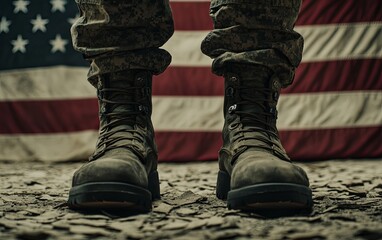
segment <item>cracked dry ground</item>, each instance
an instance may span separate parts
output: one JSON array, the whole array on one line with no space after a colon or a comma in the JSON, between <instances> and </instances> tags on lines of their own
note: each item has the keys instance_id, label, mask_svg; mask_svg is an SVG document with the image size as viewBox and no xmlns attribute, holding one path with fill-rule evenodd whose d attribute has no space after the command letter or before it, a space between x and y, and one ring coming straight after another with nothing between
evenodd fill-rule
<instances>
[{"instance_id":1,"label":"cracked dry ground","mask_svg":"<svg viewBox=\"0 0 382 240\"><path fill-rule=\"evenodd\" d=\"M152 213L129 216L123 213L104 212L82 213L69 210L65 204L72 174L81 164L73 163L48 164L44 163L0 163L0 239L382 239L382 160L341 160L300 164L309 174L314 195L314 208L312 212L287 217L267 218L258 214L227 210L225 202L215 199L214 192L217 169L217 163L160 164L162 200L154 202Z\"/></svg>"}]
</instances>

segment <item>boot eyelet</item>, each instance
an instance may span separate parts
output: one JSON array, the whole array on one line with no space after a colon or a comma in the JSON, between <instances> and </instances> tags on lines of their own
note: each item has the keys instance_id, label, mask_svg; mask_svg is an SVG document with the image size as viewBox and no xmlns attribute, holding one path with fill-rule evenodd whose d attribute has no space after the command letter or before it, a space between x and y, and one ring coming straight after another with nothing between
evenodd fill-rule
<instances>
[{"instance_id":1,"label":"boot eyelet","mask_svg":"<svg viewBox=\"0 0 382 240\"><path fill-rule=\"evenodd\" d=\"M149 111L147 107L142 105L139 105L138 109L139 111L140 112L144 114L145 115L147 115Z\"/></svg>"},{"instance_id":2,"label":"boot eyelet","mask_svg":"<svg viewBox=\"0 0 382 240\"><path fill-rule=\"evenodd\" d=\"M136 80L139 84L143 84L144 82L144 77L142 76L137 76Z\"/></svg>"},{"instance_id":3,"label":"boot eyelet","mask_svg":"<svg viewBox=\"0 0 382 240\"><path fill-rule=\"evenodd\" d=\"M239 79L235 76L231 76L230 79L232 82L237 82L238 80Z\"/></svg>"},{"instance_id":4,"label":"boot eyelet","mask_svg":"<svg viewBox=\"0 0 382 240\"><path fill-rule=\"evenodd\" d=\"M278 90L281 89L281 85L279 81L278 80L274 80L272 83L274 89Z\"/></svg>"},{"instance_id":5,"label":"boot eyelet","mask_svg":"<svg viewBox=\"0 0 382 240\"><path fill-rule=\"evenodd\" d=\"M276 102L277 101L279 97L279 93L278 92L274 92L273 94L273 98Z\"/></svg>"},{"instance_id":6,"label":"boot eyelet","mask_svg":"<svg viewBox=\"0 0 382 240\"><path fill-rule=\"evenodd\" d=\"M232 87L228 87L226 90L226 95L229 97L233 97L234 95L234 88Z\"/></svg>"},{"instance_id":7,"label":"boot eyelet","mask_svg":"<svg viewBox=\"0 0 382 240\"><path fill-rule=\"evenodd\" d=\"M273 115L275 117L277 117L278 113L277 109L275 107L271 107L269 110L269 113Z\"/></svg>"},{"instance_id":8,"label":"boot eyelet","mask_svg":"<svg viewBox=\"0 0 382 240\"><path fill-rule=\"evenodd\" d=\"M151 96L151 91L149 87L144 87L146 88L142 88L141 91L142 96Z\"/></svg>"}]
</instances>

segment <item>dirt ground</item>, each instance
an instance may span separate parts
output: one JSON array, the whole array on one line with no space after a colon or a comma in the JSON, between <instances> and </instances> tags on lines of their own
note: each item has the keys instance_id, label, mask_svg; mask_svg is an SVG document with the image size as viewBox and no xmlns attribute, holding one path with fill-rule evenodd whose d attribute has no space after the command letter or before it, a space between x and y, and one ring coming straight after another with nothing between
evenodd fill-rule
<instances>
[{"instance_id":1,"label":"dirt ground","mask_svg":"<svg viewBox=\"0 0 382 240\"><path fill-rule=\"evenodd\" d=\"M300 164L309 174L314 196L314 211L291 216L275 217L266 216L256 213L250 213L228 210L225 202L216 199L214 193L217 169L217 162L178 164L160 164L162 200L154 202L153 210L150 214L131 215L121 212L107 212L103 211L88 213L76 212L68 209L66 201L72 174L82 164L74 163L49 164L45 163L0 163L0 239L153 239L356 239L382 239L382 159L378 160L340 160Z\"/></svg>"}]
</instances>

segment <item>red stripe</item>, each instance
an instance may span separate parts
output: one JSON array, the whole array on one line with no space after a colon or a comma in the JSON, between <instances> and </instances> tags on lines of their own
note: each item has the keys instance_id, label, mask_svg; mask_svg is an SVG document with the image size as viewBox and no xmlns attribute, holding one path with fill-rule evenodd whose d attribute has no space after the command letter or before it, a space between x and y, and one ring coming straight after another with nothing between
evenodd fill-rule
<instances>
[{"instance_id":1,"label":"red stripe","mask_svg":"<svg viewBox=\"0 0 382 240\"><path fill-rule=\"evenodd\" d=\"M313 0L304 0L302 5L298 19L295 25L307 25L347 23L367 22L371 22L382 21L382 0Z\"/></svg>"},{"instance_id":2,"label":"red stripe","mask_svg":"<svg viewBox=\"0 0 382 240\"><path fill-rule=\"evenodd\" d=\"M99 124L97 115L98 113L97 99L81 99L79 100L62 100L40 101L28 101L0 102L0 111L3 115L0 119L0 134L31 134L36 133L40 134L47 133L71 132L92 129L98 129Z\"/></svg>"},{"instance_id":3,"label":"red stripe","mask_svg":"<svg viewBox=\"0 0 382 240\"><path fill-rule=\"evenodd\" d=\"M310 92L308 93L335 91L371 90L382 90L382 59L361 59L359 60L327 61L321 62L302 63L297 69L294 84L284 90L285 93L299 93Z\"/></svg>"},{"instance_id":4,"label":"red stripe","mask_svg":"<svg viewBox=\"0 0 382 240\"><path fill-rule=\"evenodd\" d=\"M344 23L371 22L382 21L382 0L304 0L301 9L296 25L306 25L329 24ZM173 11L175 30L209 30L213 28L212 20L209 15L209 2L191 2L171 2L171 7Z\"/></svg>"},{"instance_id":5,"label":"red stripe","mask_svg":"<svg viewBox=\"0 0 382 240\"><path fill-rule=\"evenodd\" d=\"M200 96L223 95L224 80L220 77L213 74L210 67L169 67L165 72L160 75L154 77L153 86L153 94L156 95L183 96Z\"/></svg>"},{"instance_id":6,"label":"red stripe","mask_svg":"<svg viewBox=\"0 0 382 240\"><path fill-rule=\"evenodd\" d=\"M317 62L303 63L297 68L294 84L282 91L285 93L299 93L360 90L382 90L382 59L364 59L362 60L355 60L333 61ZM209 67L170 67L162 74L155 77L153 85L153 95L198 96L219 96L224 94L224 80L220 77L214 75Z\"/></svg>"},{"instance_id":7,"label":"red stripe","mask_svg":"<svg viewBox=\"0 0 382 240\"><path fill-rule=\"evenodd\" d=\"M281 131L280 136L285 148L292 158L300 161L315 160L338 158L376 158L382 156L382 126L376 127L369 127L333 129L309 130L289 131Z\"/></svg>"},{"instance_id":8,"label":"red stripe","mask_svg":"<svg viewBox=\"0 0 382 240\"><path fill-rule=\"evenodd\" d=\"M156 142L158 146L159 156L159 160L162 161L180 162L197 161L216 160L218 151L222 144L221 137L221 133L215 132L157 132L155 136Z\"/></svg>"},{"instance_id":9,"label":"red stripe","mask_svg":"<svg viewBox=\"0 0 382 240\"><path fill-rule=\"evenodd\" d=\"M192 30L209 30L213 28L212 18L209 15L209 10L210 2L195 2L189 1L191 2L170 2L174 21L174 26L175 30L185 30L183 31Z\"/></svg>"},{"instance_id":10,"label":"red stripe","mask_svg":"<svg viewBox=\"0 0 382 240\"><path fill-rule=\"evenodd\" d=\"M382 139L381 133L382 127L365 127L361 128L328 129L316 130L281 131L280 136L284 146L290 157L296 161L301 161L320 160L338 158L376 158L382 156L382 146L380 143ZM216 132L211 133L201 132L157 132L156 139L158 145L160 160L165 161L177 162L207 160L216 160L218 151L222 145L221 134Z\"/></svg>"}]
</instances>

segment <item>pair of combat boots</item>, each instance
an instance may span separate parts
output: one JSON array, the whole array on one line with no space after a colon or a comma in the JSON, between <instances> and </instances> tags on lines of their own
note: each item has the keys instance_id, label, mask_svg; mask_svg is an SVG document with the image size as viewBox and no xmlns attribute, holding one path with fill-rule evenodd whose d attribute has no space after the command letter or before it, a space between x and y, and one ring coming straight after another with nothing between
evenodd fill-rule
<instances>
[{"instance_id":1,"label":"pair of combat boots","mask_svg":"<svg viewBox=\"0 0 382 240\"><path fill-rule=\"evenodd\" d=\"M228 208L246 210L279 209L309 209L312 205L312 196L307 175L300 167L292 164L280 142L276 126L277 112L276 107L281 87L279 80L271 71L264 67L259 67L251 71L241 70L224 73L225 85L224 108L225 123L223 130L223 146L219 153L219 169L216 194L219 199L227 200ZM68 200L69 207L76 209L100 209L121 208L133 211L150 211L152 207L152 199L160 199L159 179L157 169L157 151L154 139L154 130L151 122L152 104L151 100L152 74L144 70L130 70L99 76L97 83L97 91L99 102L100 124L99 137L95 151L88 162L75 172Z\"/></svg>"}]
</instances>

